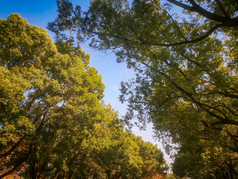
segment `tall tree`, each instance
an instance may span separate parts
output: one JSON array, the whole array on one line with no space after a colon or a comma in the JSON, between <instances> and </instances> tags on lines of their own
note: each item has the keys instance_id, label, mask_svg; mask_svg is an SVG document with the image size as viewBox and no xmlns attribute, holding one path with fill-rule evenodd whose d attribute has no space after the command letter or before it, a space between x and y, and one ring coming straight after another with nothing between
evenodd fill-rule
<instances>
[{"instance_id":1,"label":"tall tree","mask_svg":"<svg viewBox=\"0 0 238 179\"><path fill-rule=\"evenodd\" d=\"M80 48L72 48L67 54L61 53L57 53L56 47L45 30L29 24L17 14L13 14L6 20L1 20L1 81L1 157L2 161L6 160L7 162L1 162L2 167L7 167L6 171L1 177L14 171L30 158L31 154L35 153L41 144L52 140L54 128L58 128L77 132L81 127L86 126L90 128L90 124L96 122L96 114L100 105L99 101L103 96L104 85L101 81L101 76L97 75L95 68L88 66L89 58Z\"/></svg>"},{"instance_id":2,"label":"tall tree","mask_svg":"<svg viewBox=\"0 0 238 179\"><path fill-rule=\"evenodd\" d=\"M22 175L27 178L105 178L114 177L133 178L151 174L147 172L142 173L143 163L141 151L143 142L127 132L125 132L116 112L111 107L104 104L102 99L104 88L101 77L95 68L89 65L90 57L79 47L73 45L69 42L58 41L54 43L44 29L31 25L17 14L12 14L5 20L0 20L0 115L0 179L14 172L22 171ZM167 167L160 150L153 146L153 151L148 156L151 161L147 167L166 173ZM155 157L152 153L157 153L160 155Z\"/></svg>"},{"instance_id":3,"label":"tall tree","mask_svg":"<svg viewBox=\"0 0 238 179\"><path fill-rule=\"evenodd\" d=\"M76 33L79 41L91 38L91 46L100 50L113 50L117 56L119 62L126 61L129 67L133 68L137 74L136 80L122 83L122 90L121 101L129 102L129 110L125 119L128 120L137 117L140 122L152 121L158 137L166 141L169 137L177 146L178 154L177 154L174 167L180 176L185 175L196 178L198 173L200 178L215 177L227 177L231 179L234 175L238 175L237 166L238 115L237 110L238 83L237 76L237 52L238 3L233 0L224 1L196 0L181 1L171 0L160 2L156 0L135 0L131 2L126 0L96 0L92 1L88 11L81 15L79 6L74 9L71 3L66 1L58 1L58 9L59 15L55 21L49 24L49 28L62 40L73 39L73 37L64 33L69 29ZM181 172L176 167L178 161L189 168L183 167ZM177 15L175 11L180 11Z\"/></svg>"}]
</instances>

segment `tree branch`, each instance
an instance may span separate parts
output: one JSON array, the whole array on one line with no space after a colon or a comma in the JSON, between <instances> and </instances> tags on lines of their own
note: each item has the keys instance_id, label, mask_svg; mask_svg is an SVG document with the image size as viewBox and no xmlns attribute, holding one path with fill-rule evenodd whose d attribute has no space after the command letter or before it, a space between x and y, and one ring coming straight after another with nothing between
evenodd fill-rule
<instances>
[{"instance_id":1,"label":"tree branch","mask_svg":"<svg viewBox=\"0 0 238 179\"><path fill-rule=\"evenodd\" d=\"M227 21L227 18L219 15L217 15L208 11L204 9L200 6L193 0L189 0L189 1L192 5L192 7L182 3L175 0L166 0L180 7L189 11L196 12L205 17L209 19L213 20L217 22L223 22L223 23Z\"/></svg>"},{"instance_id":2,"label":"tree branch","mask_svg":"<svg viewBox=\"0 0 238 179\"><path fill-rule=\"evenodd\" d=\"M138 42L139 44L144 45L151 45L165 47L169 47L182 45L187 44L195 43L203 40L213 33L216 30L221 27L225 27L224 26L223 24L217 24L211 28L207 33L200 37L196 39L191 40L187 40L179 42L173 43L164 43L148 42ZM114 38L119 39L125 42L131 42L131 40L125 37L120 36L111 34L108 34L104 33L104 34L96 32L89 32L94 34L97 35L105 35L105 36Z\"/></svg>"},{"instance_id":3,"label":"tree branch","mask_svg":"<svg viewBox=\"0 0 238 179\"><path fill-rule=\"evenodd\" d=\"M230 18L230 17L226 12L222 4L218 4L219 8L223 8L222 12L223 10L226 15L224 16L226 17L218 15L210 12L203 8L199 5L193 0L189 0L189 1L192 5L193 6L189 6L183 3L179 2L175 0L167 0L175 5L192 12L196 12L201 15L211 20L222 23L224 26L233 27L238 26L238 19L236 18Z\"/></svg>"},{"instance_id":4,"label":"tree branch","mask_svg":"<svg viewBox=\"0 0 238 179\"><path fill-rule=\"evenodd\" d=\"M185 44L189 44L198 42L203 40L213 33L216 30L221 27L225 27L224 26L223 24L217 24L211 28L207 33L200 37L196 39L183 41L181 42L172 43L164 44L149 42L143 42L140 44L145 45L150 45L161 46L168 47L181 45Z\"/></svg>"},{"instance_id":5,"label":"tree branch","mask_svg":"<svg viewBox=\"0 0 238 179\"><path fill-rule=\"evenodd\" d=\"M8 175L12 173L22 165L20 164L22 164L29 158L30 154L32 151L32 149L33 145L31 144L28 151L25 156L26 157L24 157L15 164L10 170L6 172L1 175L0 174L0 178L3 178Z\"/></svg>"},{"instance_id":6,"label":"tree branch","mask_svg":"<svg viewBox=\"0 0 238 179\"><path fill-rule=\"evenodd\" d=\"M190 11L194 11L193 7L187 5L182 3L175 0L166 0L174 4L175 5L176 5L182 8Z\"/></svg>"},{"instance_id":7,"label":"tree branch","mask_svg":"<svg viewBox=\"0 0 238 179\"><path fill-rule=\"evenodd\" d=\"M15 143L11 148L12 149L10 149L4 153L2 154L0 154L0 158L6 157L7 156L11 154L20 144L25 137L26 136L22 136L18 141L18 142Z\"/></svg>"}]
</instances>

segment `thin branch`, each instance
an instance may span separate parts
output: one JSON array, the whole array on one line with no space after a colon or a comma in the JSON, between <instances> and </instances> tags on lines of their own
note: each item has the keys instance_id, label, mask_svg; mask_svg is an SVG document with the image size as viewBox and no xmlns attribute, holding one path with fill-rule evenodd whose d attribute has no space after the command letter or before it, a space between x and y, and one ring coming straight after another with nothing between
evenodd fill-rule
<instances>
[{"instance_id":1,"label":"thin branch","mask_svg":"<svg viewBox=\"0 0 238 179\"><path fill-rule=\"evenodd\" d=\"M189 44L198 42L203 40L213 33L216 30L221 27L225 27L224 26L223 24L217 24L211 28L207 33L200 37L196 39L183 41L181 42L172 43L166 44L162 44L150 42L143 42L140 44L145 45L150 45L161 46L168 47L181 45L185 44Z\"/></svg>"},{"instance_id":2,"label":"thin branch","mask_svg":"<svg viewBox=\"0 0 238 179\"><path fill-rule=\"evenodd\" d=\"M183 41L182 42L170 43L163 43L147 42L138 42L139 44L144 45L150 45L166 47L177 46L187 44L195 43L203 40L213 33L216 30L221 27L225 27L224 26L223 24L217 24L211 28L207 33L200 37L196 39ZM131 42L131 40L127 38L121 36L110 34L104 34L96 32L92 32L96 35L104 35L109 37L113 37L114 38L119 39L125 42Z\"/></svg>"},{"instance_id":3,"label":"thin branch","mask_svg":"<svg viewBox=\"0 0 238 179\"><path fill-rule=\"evenodd\" d=\"M1 158L5 157L9 155L18 147L25 137L26 136L22 136L18 141L18 142L15 143L11 148L12 149L10 149L4 153L0 154L0 158Z\"/></svg>"},{"instance_id":4,"label":"thin branch","mask_svg":"<svg viewBox=\"0 0 238 179\"><path fill-rule=\"evenodd\" d=\"M235 168L230 164L228 162L224 161L225 163L233 173L237 176L238 176L238 172L236 170L236 168Z\"/></svg>"},{"instance_id":5,"label":"thin branch","mask_svg":"<svg viewBox=\"0 0 238 179\"><path fill-rule=\"evenodd\" d=\"M202 36L196 39L191 40L187 40L179 42L171 43L164 43L148 42L138 42L138 44L145 45L150 45L166 47L178 46L181 45L195 43L203 40L213 33L216 30L221 27L222 27L226 26L222 24L217 24L214 26ZM113 38L119 39L125 42L129 42L130 44L131 40L125 37L117 35L104 33L97 32L93 31L94 32L88 32L96 35L102 35Z\"/></svg>"},{"instance_id":6,"label":"thin branch","mask_svg":"<svg viewBox=\"0 0 238 179\"><path fill-rule=\"evenodd\" d=\"M192 11L194 10L193 7L187 5L182 3L175 0L166 0L182 8L187 10Z\"/></svg>"},{"instance_id":7,"label":"thin branch","mask_svg":"<svg viewBox=\"0 0 238 179\"><path fill-rule=\"evenodd\" d=\"M187 38L185 37L178 24L174 19L170 13L165 9L163 9L173 22L175 26L181 35L184 39L185 40L187 40Z\"/></svg>"},{"instance_id":8,"label":"thin branch","mask_svg":"<svg viewBox=\"0 0 238 179\"><path fill-rule=\"evenodd\" d=\"M236 94L232 94L227 92L219 91L216 93L223 95L227 97L229 97L233 98L238 99L238 95Z\"/></svg>"}]
</instances>

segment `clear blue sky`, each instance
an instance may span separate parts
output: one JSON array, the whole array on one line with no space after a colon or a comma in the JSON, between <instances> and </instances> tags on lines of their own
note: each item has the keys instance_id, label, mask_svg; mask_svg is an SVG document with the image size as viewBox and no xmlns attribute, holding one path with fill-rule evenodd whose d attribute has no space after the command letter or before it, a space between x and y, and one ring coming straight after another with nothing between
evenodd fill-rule
<instances>
[{"instance_id":1,"label":"clear blue sky","mask_svg":"<svg viewBox=\"0 0 238 179\"><path fill-rule=\"evenodd\" d=\"M85 44L81 46L85 51L91 55L91 66L94 66L98 70L100 75L102 75L104 84L106 85L105 95L104 100L106 104L110 103L114 109L116 109L119 113L121 115L125 114L126 108L126 104L121 104L118 99L120 92L119 90L121 81L126 81L133 77L133 71L127 69L125 64L119 64L116 62L116 58L112 52L103 53L90 48ZM29 23L43 28L46 28L48 22L52 22L57 16L57 11L56 0L0 0L0 19L7 19L8 16L13 13L19 13L22 17L27 19ZM153 144L157 144L159 148L162 148L161 144L153 140L152 136L153 134L151 125L149 125L146 131L141 131L134 127L133 132L137 135L141 136L145 141L149 141L153 143ZM86 10L90 3L90 0L72 0L72 2L81 6L82 10ZM168 156L164 156L169 163L172 161L168 159ZM54 35L49 32L52 37Z\"/></svg>"}]
</instances>

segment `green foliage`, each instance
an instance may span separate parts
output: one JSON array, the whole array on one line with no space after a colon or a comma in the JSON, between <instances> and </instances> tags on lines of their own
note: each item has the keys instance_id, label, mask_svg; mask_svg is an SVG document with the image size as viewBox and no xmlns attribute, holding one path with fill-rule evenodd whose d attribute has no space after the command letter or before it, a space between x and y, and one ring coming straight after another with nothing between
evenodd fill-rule
<instances>
[{"instance_id":1,"label":"green foliage","mask_svg":"<svg viewBox=\"0 0 238 179\"><path fill-rule=\"evenodd\" d=\"M237 105L238 90L237 53L237 30L238 24L237 15L238 3L232 0L224 1L196 0L182 1L170 0L166 3L155 0L136 0L132 1L104 0L94 0L85 15L80 17L81 21L77 26L68 26L77 33L79 40L91 37L91 46L101 50L113 50L117 56L119 62L126 61L129 67L134 69L136 73L136 78L128 82L123 82L121 89L121 102L128 101L129 109L125 118L127 122L136 117L141 125L149 121L153 122L157 137L163 140L169 152L173 147L178 151L175 156L174 170L175 174L180 177L187 176L195 178L231 178L238 175L237 167L238 163L237 152L238 148L237 141L238 120ZM62 27L55 20L54 24L49 24L49 29L58 29ZM59 9L69 5L70 1L60 1ZM176 16L175 11L180 11Z\"/></svg>"},{"instance_id":2,"label":"green foliage","mask_svg":"<svg viewBox=\"0 0 238 179\"><path fill-rule=\"evenodd\" d=\"M70 41L64 42L59 40L54 43L44 29L31 25L17 14L12 14L5 20L0 20L0 103L0 166L0 179L11 173L16 172L23 168L23 176L27 178L87 178L91 177L98 178L136 178L146 176L151 176L155 173L167 171L167 167L160 150L151 144L147 144L140 139L125 131L115 111L102 102L104 87L101 78L94 67L89 66L90 58L81 48L73 46ZM152 169L154 173L148 172L145 168Z\"/></svg>"}]
</instances>

